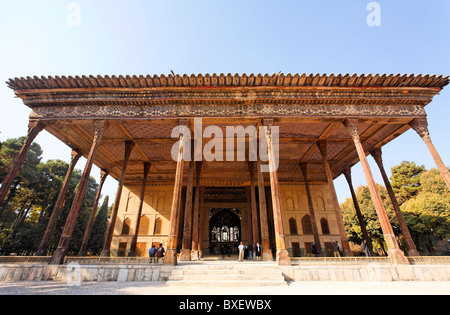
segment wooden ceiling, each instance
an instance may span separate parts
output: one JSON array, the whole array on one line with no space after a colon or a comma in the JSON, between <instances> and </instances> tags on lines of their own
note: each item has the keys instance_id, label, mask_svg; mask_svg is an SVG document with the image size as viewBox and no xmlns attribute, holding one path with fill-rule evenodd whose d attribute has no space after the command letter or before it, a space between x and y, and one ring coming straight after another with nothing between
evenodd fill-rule
<instances>
[{"instance_id":1,"label":"wooden ceiling","mask_svg":"<svg viewBox=\"0 0 450 315\"><path fill-rule=\"evenodd\" d=\"M441 89L449 83L449 77L430 75L308 75L304 74L244 75L201 75L119 76L32 77L10 79L7 83L31 110L30 120L41 120L47 124L45 129L72 148L78 148L87 156L94 137L94 120L106 119L110 125L104 134L94 163L101 168L108 169L113 177L118 179L123 165L124 141L133 140L135 145L128 164L125 185L138 185L142 182L143 162L148 161L152 163L148 184L157 185L174 184L176 162L172 160L171 151L173 144L178 140L171 137L172 129L180 124L179 118L188 119L192 133L195 118L202 118L203 130L209 126L218 126L225 136L227 126L260 127L264 118L274 118L274 125L279 127L279 151L280 163L278 171L279 181L286 183L304 182L299 166L299 162L308 162L308 179L313 182L326 182L322 158L317 146L318 141L327 140L328 157L334 176L339 176L346 167L358 163L358 157L349 134L342 123L346 117L358 118L360 122L359 128L361 140L366 151L383 146L409 129L408 123L417 118L426 116L424 108ZM223 161L202 162L201 183L208 186L247 186L250 178L247 160L225 161L226 143L223 143ZM248 138L236 139L245 143L248 151ZM203 138L204 147L212 138ZM185 162L185 178L189 163Z\"/></svg>"}]
</instances>

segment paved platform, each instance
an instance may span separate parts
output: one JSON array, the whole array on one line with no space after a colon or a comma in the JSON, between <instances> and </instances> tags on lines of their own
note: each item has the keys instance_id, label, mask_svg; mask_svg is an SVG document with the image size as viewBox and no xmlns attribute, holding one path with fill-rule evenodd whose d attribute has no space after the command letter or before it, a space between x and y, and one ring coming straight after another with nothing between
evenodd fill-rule
<instances>
[{"instance_id":1,"label":"paved platform","mask_svg":"<svg viewBox=\"0 0 450 315\"><path fill-rule=\"evenodd\" d=\"M70 286L66 283L58 282L6 282L0 283L0 295L227 295L234 296L257 295L446 295L450 294L450 282L405 281L401 282L328 282L306 281L291 283L287 286L273 287L257 287L253 286L239 287L206 287L202 286L182 287L176 287L166 286L165 282L84 282L79 286Z\"/></svg>"}]
</instances>

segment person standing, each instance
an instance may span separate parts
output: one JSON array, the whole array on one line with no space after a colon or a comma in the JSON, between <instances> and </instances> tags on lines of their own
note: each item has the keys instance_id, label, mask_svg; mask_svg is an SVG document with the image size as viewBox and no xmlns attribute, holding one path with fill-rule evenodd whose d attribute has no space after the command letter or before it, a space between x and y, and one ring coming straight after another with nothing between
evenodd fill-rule
<instances>
[{"instance_id":1,"label":"person standing","mask_svg":"<svg viewBox=\"0 0 450 315\"><path fill-rule=\"evenodd\" d=\"M262 251L262 247L259 242L256 245L255 252L256 256L256 260L259 261L261 261Z\"/></svg>"},{"instance_id":2,"label":"person standing","mask_svg":"<svg viewBox=\"0 0 450 315\"><path fill-rule=\"evenodd\" d=\"M334 257L341 257L340 254L338 245L337 241L333 241L332 244L332 248L334 255Z\"/></svg>"},{"instance_id":3,"label":"person standing","mask_svg":"<svg viewBox=\"0 0 450 315\"><path fill-rule=\"evenodd\" d=\"M243 242L240 242L240 245L238 246L239 254L239 262L243 262L244 257L245 247L243 244Z\"/></svg>"},{"instance_id":4,"label":"person standing","mask_svg":"<svg viewBox=\"0 0 450 315\"><path fill-rule=\"evenodd\" d=\"M156 250L155 245L152 245L152 247L149 251L150 263L153 263L155 259Z\"/></svg>"},{"instance_id":5,"label":"person standing","mask_svg":"<svg viewBox=\"0 0 450 315\"><path fill-rule=\"evenodd\" d=\"M365 239L361 246L362 251L365 253L366 257L372 256L371 255L368 244L367 243Z\"/></svg>"}]
</instances>

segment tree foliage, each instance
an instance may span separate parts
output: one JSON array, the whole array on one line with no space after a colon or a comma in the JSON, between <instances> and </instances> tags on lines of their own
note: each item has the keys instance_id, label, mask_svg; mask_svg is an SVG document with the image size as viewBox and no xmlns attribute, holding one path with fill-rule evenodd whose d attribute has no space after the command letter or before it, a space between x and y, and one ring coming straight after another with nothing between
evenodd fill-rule
<instances>
[{"instance_id":1,"label":"tree foliage","mask_svg":"<svg viewBox=\"0 0 450 315\"><path fill-rule=\"evenodd\" d=\"M41 240L54 207L69 165L65 162L60 160L49 160L42 163L42 150L38 143L33 143L27 153L23 164L20 168L7 197L2 207L4 211L0 217L0 254L14 253L19 254L33 254ZM94 178L90 178L86 190L69 248L69 254L78 252L92 207L98 186ZM56 248L65 223L82 174L81 171L75 170L71 176L62 213L59 218L49 246L50 253ZM0 182L3 180L22 146L24 138L10 139L2 143L0 151Z\"/></svg>"},{"instance_id":2,"label":"tree foliage","mask_svg":"<svg viewBox=\"0 0 450 315\"><path fill-rule=\"evenodd\" d=\"M437 244L450 238L450 193L440 173L436 169L426 170L423 166L419 166L412 162L405 161L392 168L391 182L409 230L418 250L424 254L446 254L445 250L441 253L437 248ZM368 188L364 186L359 186L356 192L358 202L365 220L366 227L371 238L377 242L383 240L383 236L377 215ZM360 226L356 216L352 199L346 199L341 206L344 222L349 240L360 245L363 239ZM394 231L397 236L402 249L406 250L401 234L400 228L387 192L384 186L377 185L377 187Z\"/></svg>"}]
</instances>

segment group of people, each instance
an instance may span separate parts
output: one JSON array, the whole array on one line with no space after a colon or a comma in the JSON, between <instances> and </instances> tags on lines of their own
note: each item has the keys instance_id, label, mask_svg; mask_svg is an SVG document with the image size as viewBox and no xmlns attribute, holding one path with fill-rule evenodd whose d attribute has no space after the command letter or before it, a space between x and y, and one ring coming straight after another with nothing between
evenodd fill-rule
<instances>
[{"instance_id":1,"label":"group of people","mask_svg":"<svg viewBox=\"0 0 450 315\"><path fill-rule=\"evenodd\" d=\"M163 245L162 247L162 243L160 243L158 248L157 249L155 245L152 245L152 247L149 251L150 263L158 263L159 259L165 258L164 257L165 251Z\"/></svg>"},{"instance_id":2,"label":"group of people","mask_svg":"<svg viewBox=\"0 0 450 315\"><path fill-rule=\"evenodd\" d=\"M243 245L243 243L241 240L239 247L238 245L239 257L239 262L243 262L245 257L246 252L248 252L249 257L252 257L252 253L253 254L251 249L248 249L248 247ZM257 242L255 248L255 253L256 259L257 261L261 261L262 251L262 247L259 242Z\"/></svg>"}]
</instances>

